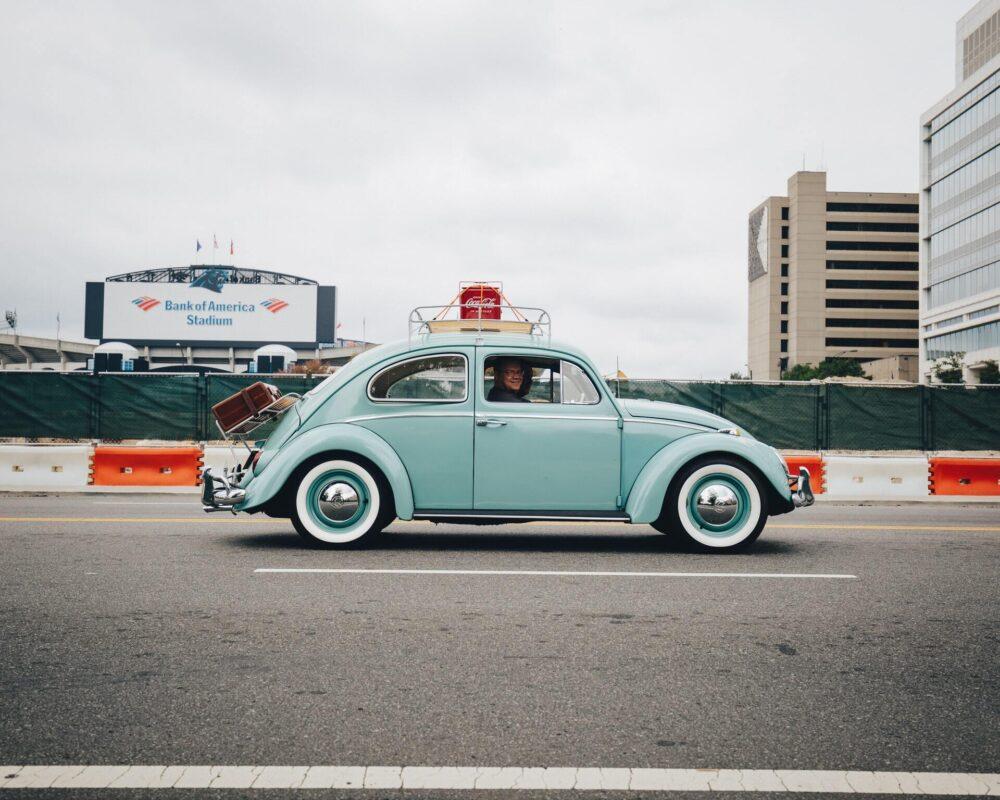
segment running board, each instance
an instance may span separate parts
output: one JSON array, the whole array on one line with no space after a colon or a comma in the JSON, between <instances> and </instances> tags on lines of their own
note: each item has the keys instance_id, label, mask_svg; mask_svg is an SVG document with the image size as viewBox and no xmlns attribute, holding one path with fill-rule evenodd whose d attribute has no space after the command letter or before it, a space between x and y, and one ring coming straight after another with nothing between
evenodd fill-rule
<instances>
[{"instance_id":1,"label":"running board","mask_svg":"<svg viewBox=\"0 0 1000 800\"><path fill-rule=\"evenodd\" d=\"M444 521L453 519L460 520L507 520L530 521L594 521L630 523L629 516L619 511L541 511L519 510L462 510L418 510L414 512L413 519L432 519Z\"/></svg>"}]
</instances>

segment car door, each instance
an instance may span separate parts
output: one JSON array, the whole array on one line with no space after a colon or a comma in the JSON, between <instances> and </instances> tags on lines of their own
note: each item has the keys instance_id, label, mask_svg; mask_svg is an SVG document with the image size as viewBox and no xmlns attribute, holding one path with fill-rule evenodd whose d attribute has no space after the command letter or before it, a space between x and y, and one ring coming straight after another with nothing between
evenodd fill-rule
<instances>
[{"instance_id":1,"label":"car door","mask_svg":"<svg viewBox=\"0 0 1000 800\"><path fill-rule=\"evenodd\" d=\"M470 366L474 351L471 347L457 347L403 357L376 369L368 382L365 403L356 422L381 436L398 453L410 479L417 511L472 508L472 440L474 400L471 385Z\"/></svg>"},{"instance_id":2,"label":"car door","mask_svg":"<svg viewBox=\"0 0 1000 800\"><path fill-rule=\"evenodd\" d=\"M474 442L474 503L476 511L573 512L616 512L620 505L620 416L594 372L575 360L553 353L478 347L477 354ZM532 388L536 402L493 402L488 399L497 360L503 356L530 360L533 375L541 377L547 362L551 380L538 391Z\"/></svg>"}]
</instances>

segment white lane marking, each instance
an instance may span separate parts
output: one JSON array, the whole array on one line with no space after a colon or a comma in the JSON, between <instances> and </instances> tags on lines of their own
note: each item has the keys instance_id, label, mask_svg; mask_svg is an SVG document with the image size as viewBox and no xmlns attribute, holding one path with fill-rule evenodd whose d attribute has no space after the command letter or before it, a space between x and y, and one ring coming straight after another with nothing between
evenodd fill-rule
<instances>
[{"instance_id":1,"label":"white lane marking","mask_svg":"<svg viewBox=\"0 0 1000 800\"><path fill-rule=\"evenodd\" d=\"M857 579L857 575L849 574L771 573L684 572L595 571L498 570L424 569L375 569L353 568L256 568L255 573L314 574L373 574L396 575L467 575L490 576L545 576L568 577L650 577L673 578L734 578L783 579L825 579L846 580Z\"/></svg>"},{"instance_id":2,"label":"white lane marking","mask_svg":"<svg viewBox=\"0 0 1000 800\"><path fill-rule=\"evenodd\" d=\"M795 792L850 794L984 795L1000 793L1000 773L879 772L814 770L526 767L370 766L269 766L23 765L0 767L0 790L40 788L274 789L337 788L364 789L628 791Z\"/></svg>"},{"instance_id":3,"label":"white lane marking","mask_svg":"<svg viewBox=\"0 0 1000 800\"><path fill-rule=\"evenodd\" d=\"M98 505L125 506L173 506L191 508L194 504L189 500L183 501L164 502L156 501L92 501L91 504Z\"/></svg>"}]
</instances>

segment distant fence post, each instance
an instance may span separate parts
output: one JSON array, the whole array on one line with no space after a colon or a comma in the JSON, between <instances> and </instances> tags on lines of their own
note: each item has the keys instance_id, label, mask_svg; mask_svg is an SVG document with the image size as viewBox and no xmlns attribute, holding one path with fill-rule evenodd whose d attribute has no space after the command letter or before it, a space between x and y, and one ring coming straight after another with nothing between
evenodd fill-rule
<instances>
[{"instance_id":1,"label":"distant fence post","mask_svg":"<svg viewBox=\"0 0 1000 800\"><path fill-rule=\"evenodd\" d=\"M830 438L830 408L828 390L828 386L825 382L816 386L816 418L817 420L815 442L815 449L819 450L828 449Z\"/></svg>"},{"instance_id":2,"label":"distant fence post","mask_svg":"<svg viewBox=\"0 0 1000 800\"><path fill-rule=\"evenodd\" d=\"M207 433L208 429L208 378L207 374L201 374L197 376L196 403L196 412L197 436L198 440L203 441L208 439Z\"/></svg>"},{"instance_id":3,"label":"distant fence post","mask_svg":"<svg viewBox=\"0 0 1000 800\"><path fill-rule=\"evenodd\" d=\"M95 439L101 439L101 384L100 373L95 372L86 377L92 384L90 407L90 419L89 424L90 438Z\"/></svg>"},{"instance_id":4,"label":"distant fence post","mask_svg":"<svg viewBox=\"0 0 1000 800\"><path fill-rule=\"evenodd\" d=\"M933 413L930 392L931 391L925 384L920 384L918 388L920 401L921 446L924 451L934 450L933 433Z\"/></svg>"}]
</instances>

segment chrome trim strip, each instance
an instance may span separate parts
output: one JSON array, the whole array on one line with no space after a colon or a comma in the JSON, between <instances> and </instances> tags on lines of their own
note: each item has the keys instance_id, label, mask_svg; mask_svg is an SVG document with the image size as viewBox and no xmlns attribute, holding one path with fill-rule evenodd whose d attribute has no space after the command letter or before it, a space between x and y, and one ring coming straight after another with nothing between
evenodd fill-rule
<instances>
[{"instance_id":1,"label":"chrome trim strip","mask_svg":"<svg viewBox=\"0 0 1000 800\"><path fill-rule=\"evenodd\" d=\"M417 404L436 403L465 403L469 397L470 367L468 357L463 353L453 352L427 353L393 362L385 366L373 375L366 387L366 396L370 402L379 404L390 403L412 403ZM462 358L465 365L465 389L464 396L460 399L404 399L374 398L371 394L371 387L375 380L386 371L403 364L439 356L452 356Z\"/></svg>"},{"instance_id":2,"label":"chrome trim strip","mask_svg":"<svg viewBox=\"0 0 1000 800\"><path fill-rule=\"evenodd\" d=\"M667 425L688 428L705 432L719 432L717 429L692 423L659 419L633 418L625 417L623 422L637 424L650 424Z\"/></svg>"},{"instance_id":3,"label":"chrome trim strip","mask_svg":"<svg viewBox=\"0 0 1000 800\"><path fill-rule=\"evenodd\" d=\"M394 418L421 417L473 417L473 411L432 411L414 410L404 412L363 415L345 418L337 421L344 423L351 423L381 419Z\"/></svg>"},{"instance_id":4,"label":"chrome trim strip","mask_svg":"<svg viewBox=\"0 0 1000 800\"><path fill-rule=\"evenodd\" d=\"M618 417L576 415L554 414L542 414L498 413L491 410L488 413L478 414L476 418L502 418L513 419L524 418L537 419L558 420L562 419L569 420L580 420L609 421L616 422ZM561 404L552 404L556 406Z\"/></svg>"},{"instance_id":5,"label":"chrome trim strip","mask_svg":"<svg viewBox=\"0 0 1000 800\"><path fill-rule=\"evenodd\" d=\"M472 511L460 513L436 513L431 511L414 512L413 519L440 518L487 519L520 519L546 521L551 520L580 521L630 522L630 518L626 515L618 516L588 516L529 514L507 514L501 513L483 514Z\"/></svg>"}]
</instances>

